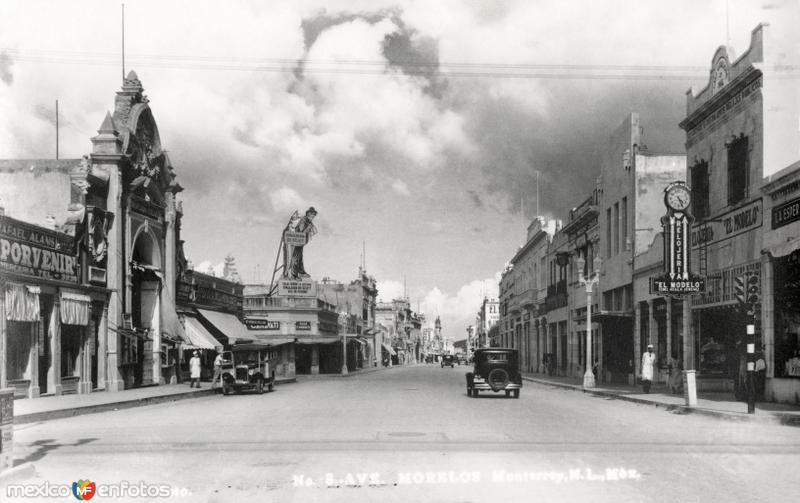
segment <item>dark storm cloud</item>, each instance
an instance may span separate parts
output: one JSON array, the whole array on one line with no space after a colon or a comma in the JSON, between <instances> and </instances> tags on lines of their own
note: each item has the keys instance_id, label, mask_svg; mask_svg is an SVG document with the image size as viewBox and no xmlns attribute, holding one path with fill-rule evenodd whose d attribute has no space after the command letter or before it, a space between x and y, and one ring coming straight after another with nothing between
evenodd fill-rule
<instances>
[{"instance_id":1,"label":"dark storm cloud","mask_svg":"<svg viewBox=\"0 0 800 503\"><path fill-rule=\"evenodd\" d=\"M0 79L8 85L11 85L13 82L13 74L11 68L13 65L13 61L10 56L6 53L0 53Z\"/></svg>"},{"instance_id":2,"label":"dark storm cloud","mask_svg":"<svg viewBox=\"0 0 800 503\"><path fill-rule=\"evenodd\" d=\"M538 116L522 108L512 99L485 99L468 122L475 129L469 133L480 142L482 155L475 163L474 168L482 171L487 193L506 195L508 213L519 214L523 207L526 217L533 217L536 212L537 174L539 170L539 214L552 214L557 218L565 218L569 209L590 195L600 171L601 162L610 136L631 112L638 112L644 131L644 142L652 153L684 153L684 135L678 126L685 111L685 91L692 82L645 82L620 80L609 82L583 81L547 82L539 84L547 93L549 114Z\"/></svg>"},{"instance_id":3,"label":"dark storm cloud","mask_svg":"<svg viewBox=\"0 0 800 503\"><path fill-rule=\"evenodd\" d=\"M439 64L438 41L434 38L421 35L416 29L407 25L402 18L402 12L397 8L368 13L344 13L330 14L323 11L314 17L304 19L301 23L306 51L310 50L320 35L327 29L359 19L373 25L385 19L389 19L400 28L398 32L387 35L383 43L383 54L390 66L398 69L408 75L424 78L428 82L422 90L438 98L446 87L446 81L438 78ZM294 73L296 77L302 78L304 62L300 61Z\"/></svg>"},{"instance_id":4,"label":"dark storm cloud","mask_svg":"<svg viewBox=\"0 0 800 503\"><path fill-rule=\"evenodd\" d=\"M466 193L469 195L471 201L477 209L478 208L483 208L484 206L483 202L479 194L474 190L470 190Z\"/></svg>"}]
</instances>

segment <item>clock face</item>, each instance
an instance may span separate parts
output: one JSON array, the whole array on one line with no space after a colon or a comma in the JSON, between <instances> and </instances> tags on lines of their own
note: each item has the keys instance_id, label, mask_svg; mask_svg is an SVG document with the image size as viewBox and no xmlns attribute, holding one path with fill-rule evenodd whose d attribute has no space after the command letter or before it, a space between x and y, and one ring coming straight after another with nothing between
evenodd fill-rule
<instances>
[{"instance_id":1,"label":"clock face","mask_svg":"<svg viewBox=\"0 0 800 503\"><path fill-rule=\"evenodd\" d=\"M689 190L686 186L680 185L676 185L668 189L666 196L666 202L669 207L676 211L682 211L689 207L691 199Z\"/></svg>"}]
</instances>

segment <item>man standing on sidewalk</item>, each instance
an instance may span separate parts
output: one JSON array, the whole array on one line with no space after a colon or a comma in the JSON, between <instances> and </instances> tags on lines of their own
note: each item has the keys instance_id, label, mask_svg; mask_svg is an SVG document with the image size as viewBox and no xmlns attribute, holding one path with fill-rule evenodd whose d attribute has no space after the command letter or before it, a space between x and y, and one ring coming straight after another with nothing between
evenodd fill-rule
<instances>
[{"instance_id":1,"label":"man standing on sidewalk","mask_svg":"<svg viewBox=\"0 0 800 503\"><path fill-rule=\"evenodd\" d=\"M642 355L641 378L644 392L649 394L653 378L654 372L655 356L653 350L653 345L649 344L647 347L647 351Z\"/></svg>"},{"instance_id":2,"label":"man standing on sidewalk","mask_svg":"<svg viewBox=\"0 0 800 503\"><path fill-rule=\"evenodd\" d=\"M221 378L222 353L220 351L215 358L214 363L214 372L212 380L211 387L213 389L215 388L216 384Z\"/></svg>"},{"instance_id":3,"label":"man standing on sidewalk","mask_svg":"<svg viewBox=\"0 0 800 503\"><path fill-rule=\"evenodd\" d=\"M201 363L198 351L194 351L193 356L190 360L190 388L195 387L195 383L199 389L200 387L201 367Z\"/></svg>"}]
</instances>

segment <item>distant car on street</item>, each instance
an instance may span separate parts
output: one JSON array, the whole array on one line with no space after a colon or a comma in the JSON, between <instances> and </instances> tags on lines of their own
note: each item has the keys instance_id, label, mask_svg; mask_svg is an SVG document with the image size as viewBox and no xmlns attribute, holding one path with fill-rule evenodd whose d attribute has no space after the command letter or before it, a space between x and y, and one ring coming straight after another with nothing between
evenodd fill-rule
<instances>
[{"instance_id":1,"label":"distant car on street","mask_svg":"<svg viewBox=\"0 0 800 503\"><path fill-rule=\"evenodd\" d=\"M233 345L230 350L222 352L222 390L224 395L229 395L232 391L239 392L246 390L253 390L260 394L264 392L265 386L269 391L273 391L274 383L274 372L270 372L267 356L268 346L260 344L243 343Z\"/></svg>"},{"instance_id":2,"label":"distant car on street","mask_svg":"<svg viewBox=\"0 0 800 503\"><path fill-rule=\"evenodd\" d=\"M455 361L455 357L452 355L443 355L441 361L441 367L444 368L444 366L449 366L454 369Z\"/></svg>"},{"instance_id":3,"label":"distant car on street","mask_svg":"<svg viewBox=\"0 0 800 503\"><path fill-rule=\"evenodd\" d=\"M467 358L464 354L460 354L456 356L456 361L459 366L461 365L465 365L468 363Z\"/></svg>"},{"instance_id":4,"label":"distant car on street","mask_svg":"<svg viewBox=\"0 0 800 503\"><path fill-rule=\"evenodd\" d=\"M519 355L517 349L499 348L485 348L474 351L474 366L473 371L466 374L467 396L477 397L480 391L505 392L506 397L512 396L518 399L522 385L521 375L519 371Z\"/></svg>"}]
</instances>

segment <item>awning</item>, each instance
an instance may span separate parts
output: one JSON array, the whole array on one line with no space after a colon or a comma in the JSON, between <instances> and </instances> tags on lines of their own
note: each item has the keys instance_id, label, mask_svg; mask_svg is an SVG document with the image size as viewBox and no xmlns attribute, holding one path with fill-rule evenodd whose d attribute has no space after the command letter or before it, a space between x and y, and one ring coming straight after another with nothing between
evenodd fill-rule
<instances>
[{"instance_id":1,"label":"awning","mask_svg":"<svg viewBox=\"0 0 800 503\"><path fill-rule=\"evenodd\" d=\"M775 258L783 257L788 255L792 253L797 250L800 250L800 242L797 240L793 240L787 242L766 247L762 250L762 254L768 254Z\"/></svg>"},{"instance_id":2,"label":"awning","mask_svg":"<svg viewBox=\"0 0 800 503\"><path fill-rule=\"evenodd\" d=\"M342 339L339 337L313 337L299 338L295 339L291 339L298 344L321 344L342 343Z\"/></svg>"},{"instance_id":3,"label":"awning","mask_svg":"<svg viewBox=\"0 0 800 503\"><path fill-rule=\"evenodd\" d=\"M10 321L29 322L34 322L39 321L40 313L40 303L39 301L40 287L13 283L6 283L5 288L5 307L6 319Z\"/></svg>"},{"instance_id":4,"label":"awning","mask_svg":"<svg viewBox=\"0 0 800 503\"><path fill-rule=\"evenodd\" d=\"M198 319L187 316L185 319L185 327L186 342L183 346L188 349L221 349L223 345L212 336L202 325Z\"/></svg>"},{"instance_id":5,"label":"awning","mask_svg":"<svg viewBox=\"0 0 800 503\"><path fill-rule=\"evenodd\" d=\"M357 338L350 339L356 342L357 342L362 345L366 344L366 341L362 340L358 338Z\"/></svg>"},{"instance_id":6,"label":"awning","mask_svg":"<svg viewBox=\"0 0 800 503\"><path fill-rule=\"evenodd\" d=\"M382 343L383 348L391 355L395 355L397 354L393 348L389 345L385 343Z\"/></svg>"},{"instance_id":7,"label":"awning","mask_svg":"<svg viewBox=\"0 0 800 503\"><path fill-rule=\"evenodd\" d=\"M69 325L87 326L89 322L89 307L91 303L91 298L87 295L70 290L62 289L60 292L60 318L62 323Z\"/></svg>"},{"instance_id":8,"label":"awning","mask_svg":"<svg viewBox=\"0 0 800 503\"><path fill-rule=\"evenodd\" d=\"M247 340L253 340L256 336L248 333L246 326L237 319L235 315L208 310L198 309L198 312L210 323L228 338L229 343L234 343L238 340L242 339Z\"/></svg>"}]
</instances>

